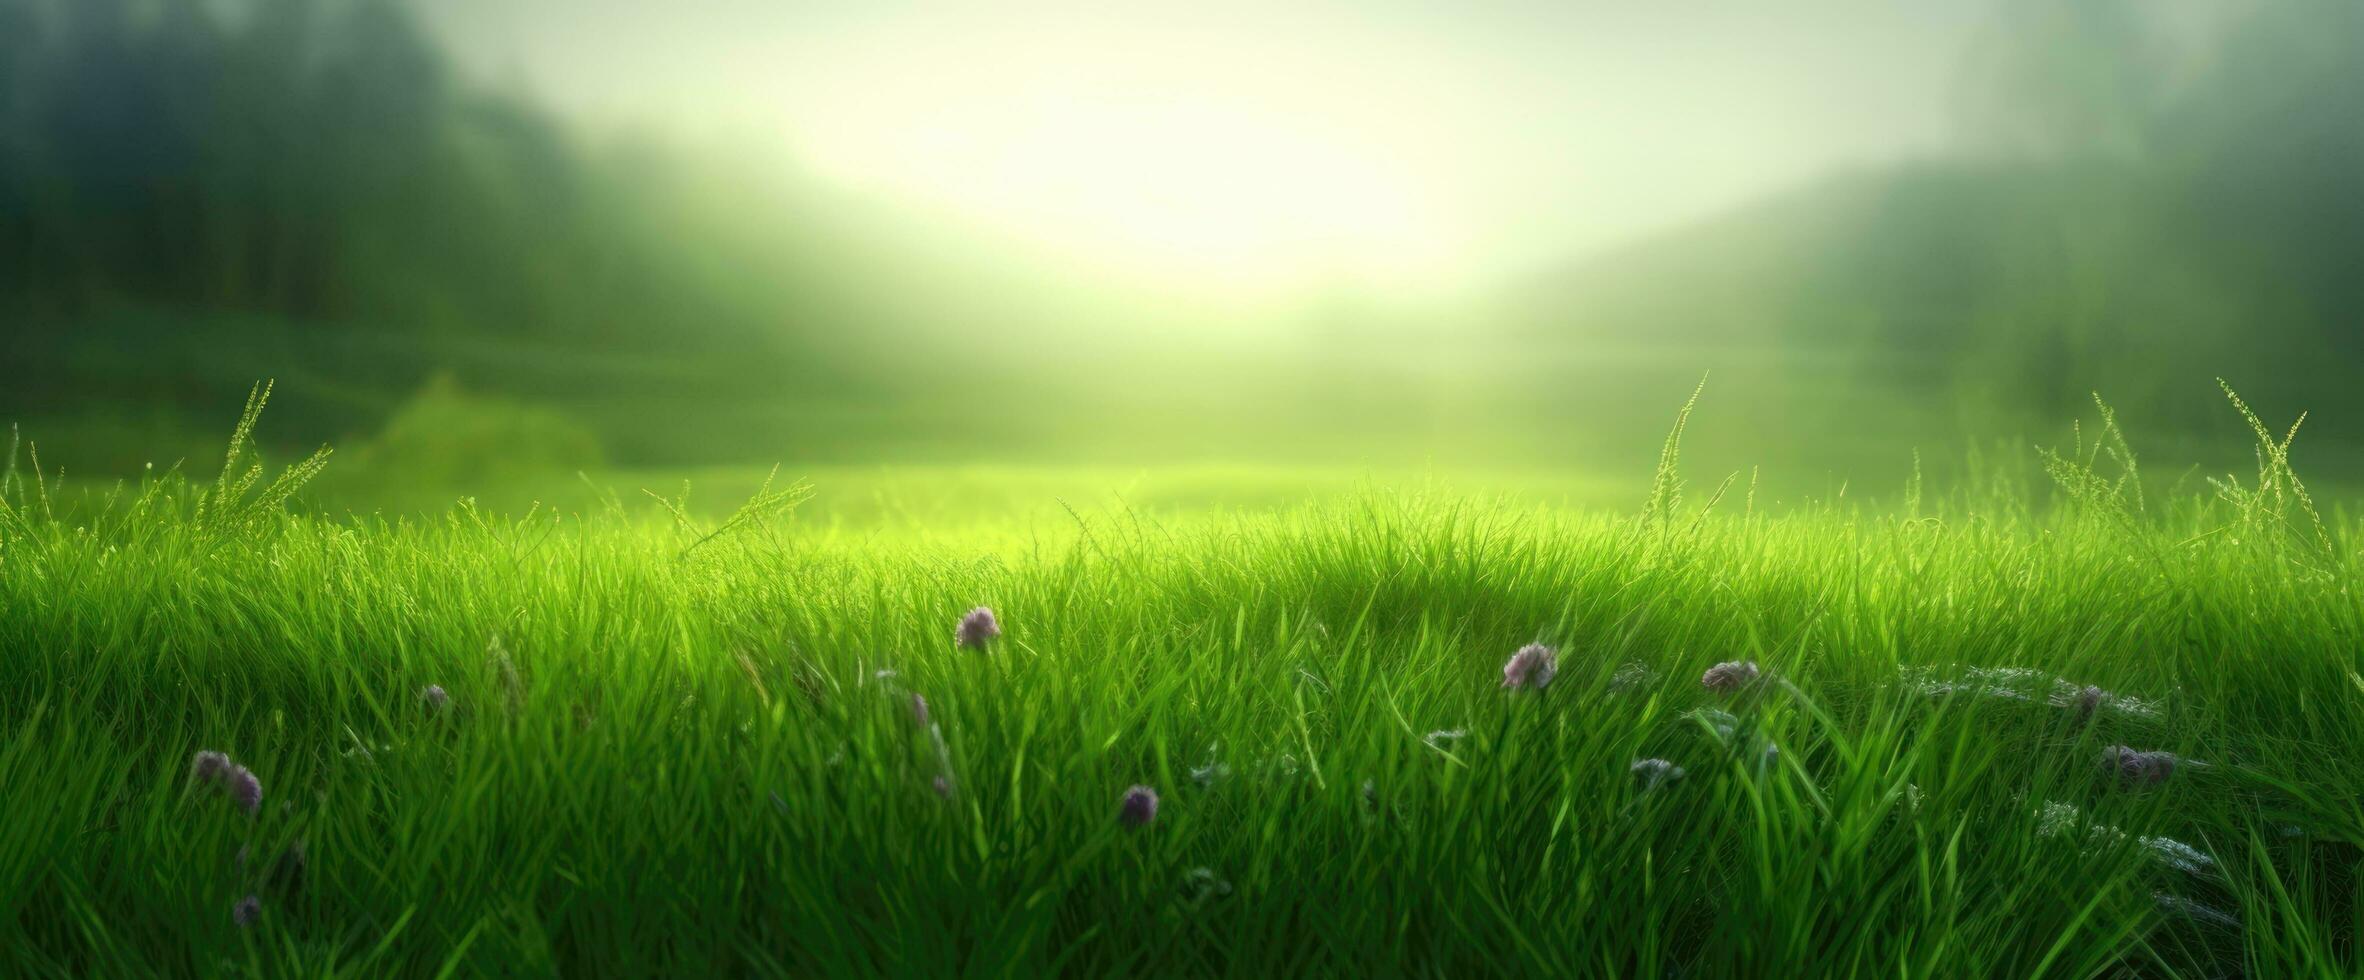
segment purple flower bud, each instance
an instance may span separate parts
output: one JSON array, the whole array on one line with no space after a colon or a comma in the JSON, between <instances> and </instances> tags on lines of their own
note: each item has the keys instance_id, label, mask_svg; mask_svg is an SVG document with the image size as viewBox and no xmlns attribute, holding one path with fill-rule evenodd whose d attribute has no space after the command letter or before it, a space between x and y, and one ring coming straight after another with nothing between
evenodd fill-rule
<instances>
[{"instance_id":1,"label":"purple flower bud","mask_svg":"<svg viewBox=\"0 0 2364 980\"><path fill-rule=\"evenodd\" d=\"M930 714L927 702L923 695L915 692L911 695L910 704L916 723L924 729L930 722Z\"/></svg>"},{"instance_id":2,"label":"purple flower bud","mask_svg":"<svg viewBox=\"0 0 2364 980\"><path fill-rule=\"evenodd\" d=\"M2096 686L2088 685L2081 688L2075 696L2072 703L2077 720L2083 722L2091 720L2109 699L2109 693Z\"/></svg>"},{"instance_id":3,"label":"purple flower bud","mask_svg":"<svg viewBox=\"0 0 2364 980\"><path fill-rule=\"evenodd\" d=\"M430 712L439 712L445 709L449 703L449 697L446 691L439 685L429 684L420 691L420 699Z\"/></svg>"},{"instance_id":4,"label":"purple flower bud","mask_svg":"<svg viewBox=\"0 0 2364 980\"><path fill-rule=\"evenodd\" d=\"M251 926L259 919L262 910L259 896L249 893L235 904L233 910L233 919L236 925L242 928Z\"/></svg>"},{"instance_id":5,"label":"purple flower bud","mask_svg":"<svg viewBox=\"0 0 2364 980\"><path fill-rule=\"evenodd\" d=\"M243 766L233 765L225 778L227 788L235 802L251 815L258 814L263 792L259 779L249 770Z\"/></svg>"},{"instance_id":6,"label":"purple flower bud","mask_svg":"<svg viewBox=\"0 0 2364 980\"><path fill-rule=\"evenodd\" d=\"M191 771L191 782L220 782L233 764L229 756L224 753L213 751L200 751L194 755Z\"/></svg>"},{"instance_id":7,"label":"purple flower bud","mask_svg":"<svg viewBox=\"0 0 2364 980\"><path fill-rule=\"evenodd\" d=\"M1548 685L1556 674L1556 650L1538 643L1521 647L1504 665L1502 687L1512 689L1540 689Z\"/></svg>"},{"instance_id":8,"label":"purple flower bud","mask_svg":"<svg viewBox=\"0 0 2364 980\"><path fill-rule=\"evenodd\" d=\"M1145 785L1135 785L1127 790L1122 799L1119 816L1120 823L1129 828L1137 829L1146 826L1155 820L1158 806L1158 798L1154 789Z\"/></svg>"},{"instance_id":9,"label":"purple flower bud","mask_svg":"<svg viewBox=\"0 0 2364 980\"><path fill-rule=\"evenodd\" d=\"M1758 680L1761 673L1754 661L1731 661L1717 664L1706 671L1701 680L1703 687L1712 692L1728 694L1738 691Z\"/></svg>"},{"instance_id":10,"label":"purple flower bud","mask_svg":"<svg viewBox=\"0 0 2364 980\"><path fill-rule=\"evenodd\" d=\"M2179 761L2173 754L2163 751L2141 752L2122 745L2115 745L2104 751L2102 762L2104 769L2115 772L2123 784L2138 786L2156 786L2167 780Z\"/></svg>"},{"instance_id":11,"label":"purple flower bud","mask_svg":"<svg viewBox=\"0 0 2364 980\"><path fill-rule=\"evenodd\" d=\"M1000 636L1001 631L994 613L990 608L981 606L973 609L963 616L956 626L955 639L960 647L984 650L988 642Z\"/></svg>"}]
</instances>

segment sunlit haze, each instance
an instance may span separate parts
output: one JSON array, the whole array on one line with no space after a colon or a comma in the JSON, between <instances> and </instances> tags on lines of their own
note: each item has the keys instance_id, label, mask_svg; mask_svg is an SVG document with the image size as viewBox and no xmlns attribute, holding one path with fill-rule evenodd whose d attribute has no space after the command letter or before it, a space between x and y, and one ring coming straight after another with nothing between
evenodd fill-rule
<instances>
[{"instance_id":1,"label":"sunlit haze","mask_svg":"<svg viewBox=\"0 0 2364 980\"><path fill-rule=\"evenodd\" d=\"M0 976L663 977L2364 977L2364 58L2362 0L1 0L0 8L0 787Z\"/></svg>"},{"instance_id":2,"label":"sunlit haze","mask_svg":"<svg viewBox=\"0 0 2364 980\"><path fill-rule=\"evenodd\" d=\"M1716 211L1830 170L1906 158L1941 145L1949 134L1952 85L1965 41L1992 16L1986 4L1648 9L1632 5L1200 4L1140 8L1098 4L817 6L726 0L663 5L606 0L437 0L435 20L470 73L554 103L584 123L746 143L755 137L841 186L877 195L1113 275L1255 294L1347 287L1400 295L1508 275Z\"/></svg>"}]
</instances>

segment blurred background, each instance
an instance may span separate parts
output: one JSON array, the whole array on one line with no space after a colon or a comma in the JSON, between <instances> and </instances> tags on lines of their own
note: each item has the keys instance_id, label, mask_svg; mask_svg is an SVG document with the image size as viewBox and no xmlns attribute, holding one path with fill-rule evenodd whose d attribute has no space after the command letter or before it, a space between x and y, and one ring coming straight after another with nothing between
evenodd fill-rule
<instances>
[{"instance_id":1,"label":"blurred background","mask_svg":"<svg viewBox=\"0 0 2364 980\"><path fill-rule=\"evenodd\" d=\"M319 492L344 507L434 509L465 493L512 501L563 498L590 483L751 482L769 465L856 481L918 472L968 498L1067 484L1154 487L1167 497L1286 494L1360 473L1434 472L1622 505L1636 501L1676 407L1711 374L1687 447L1695 475L1760 468L1770 499L1901 488L1918 453L1934 479L2067 440L2095 391L2114 403L2155 471L2247 469L2250 441L2213 382L2226 377L2276 426L2310 409L2299 467L2336 484L2363 479L2364 5L2328 0L2058 0L1685 6L1568 3L802 4L737 0L0 0L0 408L55 470L106 480L181 461L207 478L249 384L278 379L265 445L340 450Z\"/></svg>"}]
</instances>

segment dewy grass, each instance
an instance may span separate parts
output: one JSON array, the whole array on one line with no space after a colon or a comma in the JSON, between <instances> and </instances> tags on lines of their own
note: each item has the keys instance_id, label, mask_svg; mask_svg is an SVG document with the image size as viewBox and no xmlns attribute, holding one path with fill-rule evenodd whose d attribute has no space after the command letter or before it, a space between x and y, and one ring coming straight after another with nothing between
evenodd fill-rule
<instances>
[{"instance_id":1,"label":"dewy grass","mask_svg":"<svg viewBox=\"0 0 2364 980\"><path fill-rule=\"evenodd\" d=\"M2278 452L2260 455L2267 478L2213 497L2145 501L2078 478L2097 504L2051 510L1930 498L1914 520L1854 511L1676 517L1670 491L1651 522L1443 496L1368 493L1275 515L1100 521L1087 541L985 551L811 535L774 513L717 534L614 515L411 520L198 514L178 476L81 504L13 485L0 532L0 974L12 976L255 975L848 975L2353 976L2358 970L2364 733L2355 522L2312 513ZM1504 691L1504 659L1531 643L1556 651L1551 682ZM250 812L210 784L234 766L270 788ZM2126 778L2125 753L2165 753L2168 779ZM299 889L260 855L301 854ZM950 628L989 603L994 630Z\"/></svg>"}]
</instances>

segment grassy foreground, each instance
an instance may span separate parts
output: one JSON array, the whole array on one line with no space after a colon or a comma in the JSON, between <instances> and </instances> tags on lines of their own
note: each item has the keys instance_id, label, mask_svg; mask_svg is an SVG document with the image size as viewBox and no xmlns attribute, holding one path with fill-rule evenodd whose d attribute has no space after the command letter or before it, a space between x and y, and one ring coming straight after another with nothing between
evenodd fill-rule
<instances>
[{"instance_id":1,"label":"grassy foreground","mask_svg":"<svg viewBox=\"0 0 2364 980\"><path fill-rule=\"evenodd\" d=\"M1667 478L1640 519L1376 490L1266 516L1083 515L1067 536L978 535L972 543L807 532L776 494L720 526L625 512L494 520L464 508L428 522L289 516L269 486L155 480L114 500L61 501L14 480L0 523L0 975L853 975L2352 976L2364 930L2364 709L2355 523L2317 524L2271 449L2259 478L2221 495L2143 502L2098 450L2052 461L2068 503L2040 517L2017 505L1762 515L1735 489L1706 514ZM260 779L256 812L190 771L197 751L223 751ZM1504 690L1504 661L1530 641L1557 647L1557 676L1542 689ZM954 622L977 604L997 610L1004 633L981 651L954 646ZM2114 745L2179 757L2162 782L2101 762ZM1704 689L1701 674L1721 661L1755 661L1763 676L1729 694ZM1146 827L1120 822L1118 801L1137 783L1161 800Z\"/></svg>"}]
</instances>

